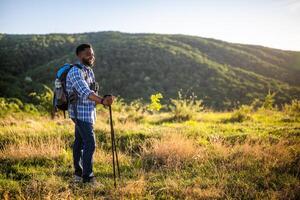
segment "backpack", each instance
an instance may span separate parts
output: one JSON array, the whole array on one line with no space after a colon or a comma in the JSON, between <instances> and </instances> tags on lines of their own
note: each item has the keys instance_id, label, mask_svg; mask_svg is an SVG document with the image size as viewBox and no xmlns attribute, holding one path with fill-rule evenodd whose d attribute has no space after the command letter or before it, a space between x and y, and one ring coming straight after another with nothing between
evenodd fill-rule
<instances>
[{"instance_id":1,"label":"backpack","mask_svg":"<svg viewBox=\"0 0 300 200\"><path fill-rule=\"evenodd\" d=\"M68 110L69 103L70 103L67 91L66 90L66 78L68 73L72 67L78 67L80 70L83 67L78 64L72 64L66 63L57 70L56 77L54 87L53 106L52 115L52 117L53 119L55 115L58 110L62 110L64 114L64 118L66 118L65 111Z\"/></svg>"}]
</instances>

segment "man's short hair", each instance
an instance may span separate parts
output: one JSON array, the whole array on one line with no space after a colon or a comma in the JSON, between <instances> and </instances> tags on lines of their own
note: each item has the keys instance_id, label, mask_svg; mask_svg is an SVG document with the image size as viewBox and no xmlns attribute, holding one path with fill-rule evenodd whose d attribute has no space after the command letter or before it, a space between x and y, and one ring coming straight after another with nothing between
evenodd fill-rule
<instances>
[{"instance_id":1,"label":"man's short hair","mask_svg":"<svg viewBox=\"0 0 300 200\"><path fill-rule=\"evenodd\" d=\"M83 51L87 48L92 48L92 45L87 43L83 43L85 44L80 44L76 49L76 55L80 54L79 53Z\"/></svg>"}]
</instances>

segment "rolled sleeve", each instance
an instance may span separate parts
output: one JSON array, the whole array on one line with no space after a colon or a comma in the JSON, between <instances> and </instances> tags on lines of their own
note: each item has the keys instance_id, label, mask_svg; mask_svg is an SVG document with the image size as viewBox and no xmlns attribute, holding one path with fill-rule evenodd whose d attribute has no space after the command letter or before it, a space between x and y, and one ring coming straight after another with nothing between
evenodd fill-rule
<instances>
[{"instance_id":1,"label":"rolled sleeve","mask_svg":"<svg viewBox=\"0 0 300 200\"><path fill-rule=\"evenodd\" d=\"M84 78L83 72L81 72L81 70L76 67L73 67L70 72L70 79L72 83L72 87L76 90L80 98L87 99L88 97L93 91L91 90L90 89L87 83Z\"/></svg>"}]
</instances>

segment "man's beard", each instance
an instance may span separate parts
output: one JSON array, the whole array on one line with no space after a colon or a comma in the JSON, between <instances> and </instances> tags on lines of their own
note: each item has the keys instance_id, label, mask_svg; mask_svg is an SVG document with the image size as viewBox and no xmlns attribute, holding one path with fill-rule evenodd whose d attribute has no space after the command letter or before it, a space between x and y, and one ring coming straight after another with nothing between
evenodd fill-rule
<instances>
[{"instance_id":1,"label":"man's beard","mask_svg":"<svg viewBox=\"0 0 300 200\"><path fill-rule=\"evenodd\" d=\"M89 60L84 58L82 58L82 63L87 66L92 67L93 67L94 63L94 61L93 60Z\"/></svg>"}]
</instances>

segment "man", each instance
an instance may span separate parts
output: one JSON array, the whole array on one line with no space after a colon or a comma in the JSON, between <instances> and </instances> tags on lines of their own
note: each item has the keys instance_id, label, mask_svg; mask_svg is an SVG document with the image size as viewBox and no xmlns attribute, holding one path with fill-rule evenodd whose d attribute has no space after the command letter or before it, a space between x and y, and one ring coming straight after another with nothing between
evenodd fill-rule
<instances>
[{"instance_id":1,"label":"man","mask_svg":"<svg viewBox=\"0 0 300 200\"><path fill-rule=\"evenodd\" d=\"M85 183L89 182L95 184L95 180L93 172L93 156L95 149L95 137L93 129L93 125L96 119L96 109L95 111L96 104L101 104L109 106L113 103L114 97L110 96L103 98L97 95L97 91L91 86L94 86L96 82L92 68L95 60L93 48L90 44L81 44L76 49L76 55L78 60L72 69L71 68L67 75L66 82L66 89L69 97L76 95L74 104L74 100L69 106L68 110L70 118L75 122L75 139L73 147L73 161L75 172L74 177L74 181L77 182L83 181Z\"/></svg>"}]
</instances>

